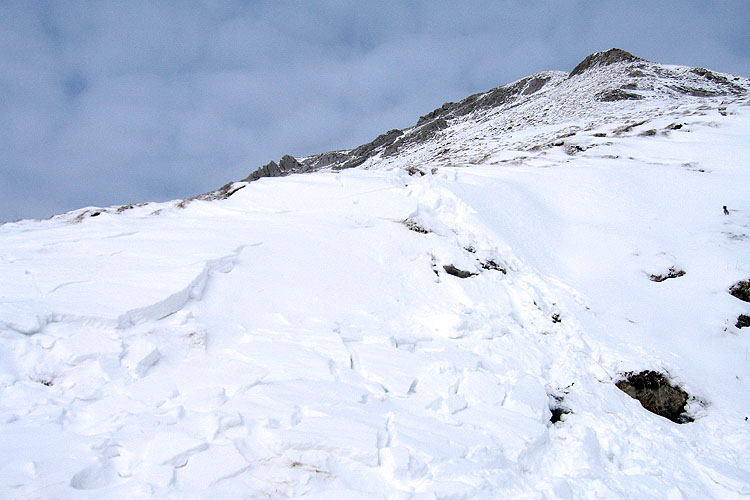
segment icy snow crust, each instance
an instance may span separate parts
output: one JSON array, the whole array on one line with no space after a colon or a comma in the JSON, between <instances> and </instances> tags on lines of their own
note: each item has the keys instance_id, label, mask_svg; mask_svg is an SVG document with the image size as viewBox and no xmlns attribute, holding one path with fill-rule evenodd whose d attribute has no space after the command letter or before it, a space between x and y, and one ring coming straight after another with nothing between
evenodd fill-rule
<instances>
[{"instance_id":1,"label":"icy snow crust","mask_svg":"<svg viewBox=\"0 0 750 500\"><path fill-rule=\"evenodd\" d=\"M369 159L364 168L264 179L248 184L226 200L142 205L123 210L91 208L45 220L0 225L0 498L48 499L162 498L167 499L305 498L310 499L726 499L750 497L750 335L733 324L750 306L726 293L733 282L750 277L750 104L746 94L702 98L643 90L644 100L601 103L591 99L630 67L618 64L572 77L556 73L534 99L505 111L491 109L456 119L436 137L393 158ZM681 426L651 413L614 386L622 372L660 370L694 396L687 409L695 421ZM657 284L648 278L673 266L687 273ZM558 424L549 424L551 407L570 410ZM463 279L445 273L446 264L477 275ZM429 232L409 230L406 219Z\"/></svg>"}]
</instances>

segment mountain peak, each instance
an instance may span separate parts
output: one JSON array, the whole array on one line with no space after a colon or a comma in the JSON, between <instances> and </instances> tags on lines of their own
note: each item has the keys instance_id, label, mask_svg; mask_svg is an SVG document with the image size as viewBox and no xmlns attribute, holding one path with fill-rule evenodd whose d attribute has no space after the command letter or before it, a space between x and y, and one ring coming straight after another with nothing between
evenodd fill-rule
<instances>
[{"instance_id":1,"label":"mountain peak","mask_svg":"<svg viewBox=\"0 0 750 500\"><path fill-rule=\"evenodd\" d=\"M605 66L622 62L629 62L642 61L645 60L621 49L613 48L606 51L598 52L592 54L588 56L582 61L571 71L569 76L572 77L582 73L595 66Z\"/></svg>"},{"instance_id":2,"label":"mountain peak","mask_svg":"<svg viewBox=\"0 0 750 500\"><path fill-rule=\"evenodd\" d=\"M349 150L339 150L297 158L286 155L280 163L272 162L253 172L242 181L250 182L263 177L273 177L327 169L336 171L361 166L366 169L375 164L382 166L409 161L420 163L432 161L442 164L471 163L476 161L460 151L471 151L464 142L477 143L487 141L487 147L512 149L539 148L559 142L551 131L526 144L530 139L515 135L521 130L527 130L541 124L564 127L572 120L621 121L627 110L621 106L614 115L609 106L626 101L642 101L636 113L657 116L667 112L663 107L668 102L675 104L694 98L702 99L740 97L750 92L750 80L733 75L715 73L707 69L665 65L649 61L617 48L587 55L569 74L563 71L544 71L492 89L474 94L458 102L446 102L440 107L420 117L415 125L402 130L394 129L380 135L370 142Z\"/></svg>"}]
</instances>

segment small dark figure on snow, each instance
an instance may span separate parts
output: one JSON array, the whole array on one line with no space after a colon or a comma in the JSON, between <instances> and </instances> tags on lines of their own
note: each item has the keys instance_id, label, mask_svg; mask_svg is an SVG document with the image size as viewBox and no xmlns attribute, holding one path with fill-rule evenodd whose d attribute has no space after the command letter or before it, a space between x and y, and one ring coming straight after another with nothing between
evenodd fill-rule
<instances>
[{"instance_id":1,"label":"small dark figure on snow","mask_svg":"<svg viewBox=\"0 0 750 500\"><path fill-rule=\"evenodd\" d=\"M729 211L726 205L725 206L724 204L723 209L725 215L729 215Z\"/></svg>"}]
</instances>

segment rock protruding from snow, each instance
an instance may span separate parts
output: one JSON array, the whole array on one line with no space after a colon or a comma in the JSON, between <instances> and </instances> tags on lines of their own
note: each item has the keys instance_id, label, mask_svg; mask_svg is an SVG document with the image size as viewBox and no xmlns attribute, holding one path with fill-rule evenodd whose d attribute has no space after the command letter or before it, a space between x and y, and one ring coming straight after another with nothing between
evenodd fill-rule
<instances>
[{"instance_id":1,"label":"rock protruding from snow","mask_svg":"<svg viewBox=\"0 0 750 500\"><path fill-rule=\"evenodd\" d=\"M651 412L664 417L676 423L688 423L694 419L685 413L686 407L689 397L688 393L678 386L669 381L663 374L653 371L641 371L643 372L625 374L625 378L616 383L617 387L630 396L640 402L644 408Z\"/></svg>"},{"instance_id":2,"label":"rock protruding from snow","mask_svg":"<svg viewBox=\"0 0 750 500\"><path fill-rule=\"evenodd\" d=\"M739 281L730 287L729 293L736 298L745 302L750 302L750 280L743 280Z\"/></svg>"}]
</instances>

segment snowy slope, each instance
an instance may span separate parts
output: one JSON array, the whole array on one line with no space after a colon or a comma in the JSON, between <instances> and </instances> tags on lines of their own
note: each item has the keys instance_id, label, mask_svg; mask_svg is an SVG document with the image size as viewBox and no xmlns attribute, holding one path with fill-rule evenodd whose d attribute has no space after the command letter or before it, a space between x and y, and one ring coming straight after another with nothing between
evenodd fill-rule
<instances>
[{"instance_id":1,"label":"snowy slope","mask_svg":"<svg viewBox=\"0 0 750 500\"><path fill-rule=\"evenodd\" d=\"M729 499L750 497L750 330L734 327L738 314L750 314L750 306L727 293L733 283L750 277L750 104L747 79L637 61L595 66L577 75L549 72L543 88L464 115L447 105L446 127L389 155L377 148L359 167L231 184L222 199L81 210L45 221L24 221L0 226L0 498L75 499L131 498L482 499ZM693 396L687 409L694 422L678 424L649 412L614 385L624 374L642 370L662 371ZM643 98L601 102L602 92L626 85L637 77ZM648 278L672 267L687 274L657 283ZM550 408L571 411L552 425ZM448 273L451 267L474 275L463 279ZM630 77L638 64L644 76ZM401 141L420 128L403 131Z\"/></svg>"}]
</instances>

